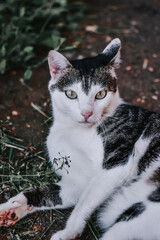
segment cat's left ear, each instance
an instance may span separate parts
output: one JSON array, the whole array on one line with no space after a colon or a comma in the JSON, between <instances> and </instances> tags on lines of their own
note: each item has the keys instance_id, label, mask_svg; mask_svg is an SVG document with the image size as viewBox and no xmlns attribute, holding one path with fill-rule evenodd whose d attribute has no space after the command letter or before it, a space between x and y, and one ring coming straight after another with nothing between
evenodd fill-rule
<instances>
[{"instance_id":1,"label":"cat's left ear","mask_svg":"<svg viewBox=\"0 0 160 240\"><path fill-rule=\"evenodd\" d=\"M68 68L72 66L68 60L61 54L58 52L54 50L51 50L49 53L48 58L48 62L51 76L54 83L58 80L60 76L68 70Z\"/></svg>"},{"instance_id":2,"label":"cat's left ear","mask_svg":"<svg viewBox=\"0 0 160 240\"><path fill-rule=\"evenodd\" d=\"M121 42L119 38L116 38L112 40L103 51L102 54L104 54L108 59L109 64L113 65L114 68L118 68L120 64L121 61L120 56Z\"/></svg>"}]
</instances>

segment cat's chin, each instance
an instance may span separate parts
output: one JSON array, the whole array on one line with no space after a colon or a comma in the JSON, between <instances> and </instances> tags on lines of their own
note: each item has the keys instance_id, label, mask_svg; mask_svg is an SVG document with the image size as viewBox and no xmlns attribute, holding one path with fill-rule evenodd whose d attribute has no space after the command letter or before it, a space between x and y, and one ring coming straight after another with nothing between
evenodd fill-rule
<instances>
[{"instance_id":1,"label":"cat's chin","mask_svg":"<svg viewBox=\"0 0 160 240\"><path fill-rule=\"evenodd\" d=\"M91 127L96 123L94 122L82 121L84 122L78 122L79 125L83 127Z\"/></svg>"}]
</instances>

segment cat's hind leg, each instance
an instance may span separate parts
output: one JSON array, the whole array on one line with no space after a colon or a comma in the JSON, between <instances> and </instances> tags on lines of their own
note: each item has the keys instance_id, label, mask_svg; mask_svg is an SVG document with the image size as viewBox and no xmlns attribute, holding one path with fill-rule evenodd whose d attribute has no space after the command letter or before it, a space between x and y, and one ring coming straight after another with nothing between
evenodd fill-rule
<instances>
[{"instance_id":1,"label":"cat's hind leg","mask_svg":"<svg viewBox=\"0 0 160 240\"><path fill-rule=\"evenodd\" d=\"M144 203L135 203L134 205L134 209L133 207L126 209L126 211L122 213L116 221L107 231L100 239L101 240L135 240L133 239L140 240L156 240L160 239L160 230L159 226L160 218L160 203L154 203L147 201Z\"/></svg>"},{"instance_id":2,"label":"cat's hind leg","mask_svg":"<svg viewBox=\"0 0 160 240\"><path fill-rule=\"evenodd\" d=\"M127 232L126 228L128 227L127 224L128 223L120 222L122 223L118 223L115 225L104 234L99 240L132 240L135 238L131 238L131 234L129 235L128 236L129 228Z\"/></svg>"}]
</instances>

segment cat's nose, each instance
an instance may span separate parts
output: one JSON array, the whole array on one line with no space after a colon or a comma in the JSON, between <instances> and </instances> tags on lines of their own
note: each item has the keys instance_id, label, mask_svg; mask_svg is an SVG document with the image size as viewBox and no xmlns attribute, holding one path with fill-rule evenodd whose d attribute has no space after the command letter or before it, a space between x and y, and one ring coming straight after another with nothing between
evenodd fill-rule
<instances>
[{"instance_id":1,"label":"cat's nose","mask_svg":"<svg viewBox=\"0 0 160 240\"><path fill-rule=\"evenodd\" d=\"M83 112L81 113L84 118L86 119L84 120L88 120L88 118L94 113L90 111L91 112Z\"/></svg>"}]
</instances>

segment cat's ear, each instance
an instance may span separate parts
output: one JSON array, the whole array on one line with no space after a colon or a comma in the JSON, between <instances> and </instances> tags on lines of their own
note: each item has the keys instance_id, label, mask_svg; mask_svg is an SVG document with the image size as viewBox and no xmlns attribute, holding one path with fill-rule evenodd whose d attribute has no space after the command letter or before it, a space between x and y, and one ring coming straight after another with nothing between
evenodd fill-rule
<instances>
[{"instance_id":1,"label":"cat's ear","mask_svg":"<svg viewBox=\"0 0 160 240\"><path fill-rule=\"evenodd\" d=\"M116 68L118 68L121 61L120 58L120 54L121 42L119 38L115 38L117 39L113 39L107 46L103 51L102 54L104 54L108 59L109 63L113 65Z\"/></svg>"},{"instance_id":2,"label":"cat's ear","mask_svg":"<svg viewBox=\"0 0 160 240\"><path fill-rule=\"evenodd\" d=\"M61 75L62 74L66 71L67 71L68 68L72 66L68 60L61 54L58 52L54 50L51 50L49 53L48 58L48 62L51 76L53 81L56 82Z\"/></svg>"}]
</instances>

